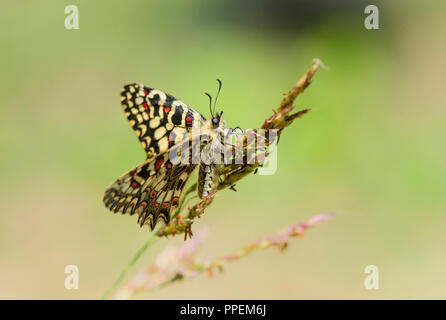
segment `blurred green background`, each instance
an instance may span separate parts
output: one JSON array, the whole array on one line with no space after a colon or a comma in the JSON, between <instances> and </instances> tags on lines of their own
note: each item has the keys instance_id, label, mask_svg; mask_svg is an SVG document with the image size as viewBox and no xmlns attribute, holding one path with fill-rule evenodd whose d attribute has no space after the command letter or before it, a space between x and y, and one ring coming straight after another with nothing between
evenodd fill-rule
<instances>
[{"instance_id":1,"label":"blurred green background","mask_svg":"<svg viewBox=\"0 0 446 320\"><path fill-rule=\"evenodd\" d=\"M100 297L150 234L137 226L135 217L112 215L102 204L103 191L116 178L145 159L144 154L120 107L119 93L124 83L141 82L170 93L209 117L206 91L215 93L217 77L224 81L218 108L224 111L228 127L257 128L310 65L313 58L321 58L330 70L319 70L305 94L298 98L297 105L314 110L285 131L279 144L278 169L273 176L251 176L238 183L238 192L225 191L218 194L215 202L193 227L208 226L209 236L199 255L219 255L315 214L336 211L338 217L308 232L304 238L294 240L283 254L269 249L227 266L223 275L203 276L141 296L150 299L178 298L345 299L445 298L446 234L445 97L445 2L373 1L380 9L380 30L365 30L364 25L366 1L357 1L186 1L72 1L10 1L2 4L0 15L1 108L0 113L0 298L93 299ZM64 288L65 265L76 264L80 271L80 290L69 291ZM181 243L182 237L160 241L143 256L132 273L153 262L157 253L168 243ZM364 267L375 264L380 269L380 290L364 289ZM79 7L80 30L66 30L64 8L71 3Z\"/></svg>"}]
</instances>

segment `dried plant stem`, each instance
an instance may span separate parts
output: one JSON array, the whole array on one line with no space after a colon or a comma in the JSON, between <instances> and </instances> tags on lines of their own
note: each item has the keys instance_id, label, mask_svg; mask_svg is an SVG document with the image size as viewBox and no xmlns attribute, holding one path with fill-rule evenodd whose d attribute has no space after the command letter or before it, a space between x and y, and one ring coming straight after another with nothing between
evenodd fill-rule
<instances>
[{"instance_id":1,"label":"dried plant stem","mask_svg":"<svg viewBox=\"0 0 446 320\"><path fill-rule=\"evenodd\" d=\"M162 286L175 281L194 277L203 272L207 272L211 275L215 268L222 271L223 265L231 261L237 260L248 255L256 250L269 248L270 247L276 247L280 252L288 247L288 241L293 238L303 236L306 229L313 227L333 217L335 214L320 214L312 217L306 221L292 225L282 232L271 236L261 238L254 242L240 248L228 254L222 255L213 259L204 259L195 263L180 271L170 279L159 285Z\"/></svg>"},{"instance_id":2,"label":"dried plant stem","mask_svg":"<svg viewBox=\"0 0 446 320\"><path fill-rule=\"evenodd\" d=\"M301 77L301 78L291 90L284 97L279 107L279 111L280 111L292 105L295 100L299 94L303 93L306 88L308 87L311 82L311 80L315 73L322 63L320 59L314 59L313 65L310 68L305 75Z\"/></svg>"},{"instance_id":3,"label":"dried plant stem","mask_svg":"<svg viewBox=\"0 0 446 320\"><path fill-rule=\"evenodd\" d=\"M166 249L158 256L156 264L150 266L141 272L134 276L120 292L119 298L124 299L133 299L138 295L158 289L175 282L193 278L203 273L213 274L214 270L222 271L224 265L231 261L235 261L247 256L257 250L262 250L267 248L274 247L281 251L287 248L288 242L292 239L303 236L306 230L332 218L334 214L319 214L311 217L304 222L297 223L290 226L281 232L276 234L261 238L227 254L221 255L214 258L203 258L199 259L194 256L205 239L201 236L195 237L187 242L177 245L172 251L172 248Z\"/></svg>"}]
</instances>

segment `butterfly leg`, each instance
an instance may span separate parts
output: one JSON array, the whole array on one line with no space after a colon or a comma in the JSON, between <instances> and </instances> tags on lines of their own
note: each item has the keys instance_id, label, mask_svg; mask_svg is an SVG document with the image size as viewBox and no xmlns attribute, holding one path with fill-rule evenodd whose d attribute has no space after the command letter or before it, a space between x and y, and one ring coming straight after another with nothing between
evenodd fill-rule
<instances>
[{"instance_id":1,"label":"butterfly leg","mask_svg":"<svg viewBox=\"0 0 446 320\"><path fill-rule=\"evenodd\" d=\"M191 239L193 235L192 230L192 224L193 223L189 224L186 228L184 232L184 241L186 241L188 236Z\"/></svg>"}]
</instances>

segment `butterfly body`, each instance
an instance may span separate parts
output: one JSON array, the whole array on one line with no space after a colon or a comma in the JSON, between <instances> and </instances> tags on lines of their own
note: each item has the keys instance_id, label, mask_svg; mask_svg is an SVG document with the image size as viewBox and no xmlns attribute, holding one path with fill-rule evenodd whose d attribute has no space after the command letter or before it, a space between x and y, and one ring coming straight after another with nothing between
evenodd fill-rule
<instances>
[{"instance_id":1,"label":"butterfly body","mask_svg":"<svg viewBox=\"0 0 446 320\"><path fill-rule=\"evenodd\" d=\"M225 129L225 123L221 113L214 115L208 120L201 114L174 97L162 91L147 87L141 84L125 85L121 93L121 103L128 120L135 131L146 153L146 161L118 178L106 191L103 199L105 206L115 213L120 212L124 214L138 214L138 222L140 226L147 224L152 230L160 219L167 224L170 220L170 215L174 208L178 206L186 183L194 170L199 166L198 183L198 193L201 198L209 196L217 187L222 164L217 164L211 160L221 156ZM174 162L171 155L184 148L191 153L194 143L198 143L200 152L198 161Z\"/></svg>"}]
</instances>

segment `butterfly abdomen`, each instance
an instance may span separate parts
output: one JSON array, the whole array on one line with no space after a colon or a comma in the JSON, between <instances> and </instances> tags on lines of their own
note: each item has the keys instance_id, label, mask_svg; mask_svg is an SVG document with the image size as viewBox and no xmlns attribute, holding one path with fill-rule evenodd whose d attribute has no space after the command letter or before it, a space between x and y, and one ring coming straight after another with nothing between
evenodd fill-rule
<instances>
[{"instance_id":1,"label":"butterfly abdomen","mask_svg":"<svg viewBox=\"0 0 446 320\"><path fill-rule=\"evenodd\" d=\"M218 176L217 172L217 168L215 164L201 164L199 169L198 186L198 194L200 198L204 198L210 195L210 194L216 190Z\"/></svg>"}]
</instances>

